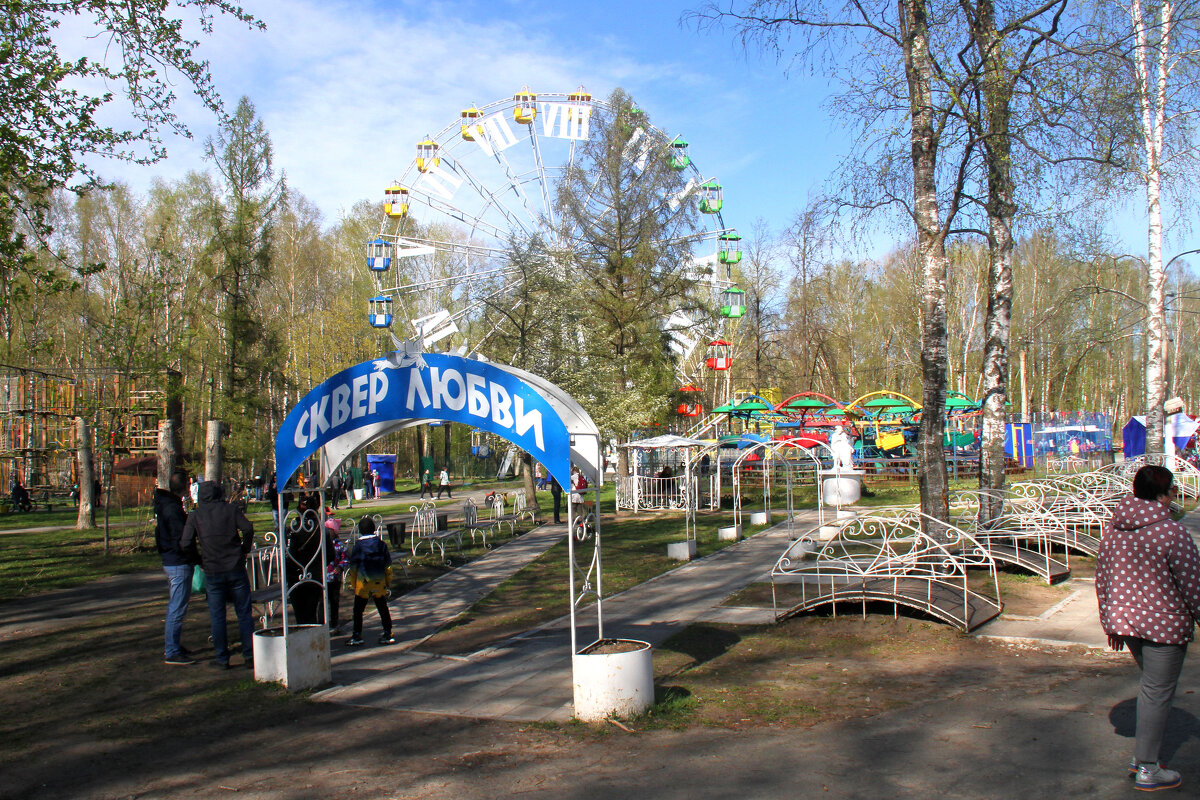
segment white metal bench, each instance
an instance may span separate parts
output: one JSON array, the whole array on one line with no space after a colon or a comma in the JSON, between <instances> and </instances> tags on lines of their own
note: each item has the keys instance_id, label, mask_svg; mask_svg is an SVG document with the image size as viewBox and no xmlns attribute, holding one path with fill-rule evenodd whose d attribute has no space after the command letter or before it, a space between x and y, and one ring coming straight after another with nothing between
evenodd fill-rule
<instances>
[{"instance_id":1,"label":"white metal bench","mask_svg":"<svg viewBox=\"0 0 1200 800\"><path fill-rule=\"evenodd\" d=\"M515 535L515 525L517 517L515 513L506 513L506 500L505 495L496 492L491 498L492 523L499 535L501 526L507 524L509 527L510 535Z\"/></svg>"},{"instance_id":2,"label":"white metal bench","mask_svg":"<svg viewBox=\"0 0 1200 800\"><path fill-rule=\"evenodd\" d=\"M462 530L454 529L438 530L436 510L432 504L425 503L420 506L413 506L409 509L414 513L414 517L411 541L411 548L414 558L418 556L418 551L422 543L428 543L431 555L437 547L444 562L446 560L445 549L447 540L454 540L460 553L462 549Z\"/></svg>"},{"instance_id":3,"label":"white metal bench","mask_svg":"<svg viewBox=\"0 0 1200 800\"><path fill-rule=\"evenodd\" d=\"M462 531L470 533L474 545L476 533L481 534L482 542L487 548L487 536L496 526L494 521L489 519L481 521L478 517L478 509L473 499L468 498L463 504L463 524Z\"/></svg>"},{"instance_id":4,"label":"white metal bench","mask_svg":"<svg viewBox=\"0 0 1200 800\"><path fill-rule=\"evenodd\" d=\"M532 525L536 525L537 521L536 517L539 510L536 505L528 505L527 498L524 489L516 491L514 498L514 516L519 521L527 517Z\"/></svg>"}]
</instances>

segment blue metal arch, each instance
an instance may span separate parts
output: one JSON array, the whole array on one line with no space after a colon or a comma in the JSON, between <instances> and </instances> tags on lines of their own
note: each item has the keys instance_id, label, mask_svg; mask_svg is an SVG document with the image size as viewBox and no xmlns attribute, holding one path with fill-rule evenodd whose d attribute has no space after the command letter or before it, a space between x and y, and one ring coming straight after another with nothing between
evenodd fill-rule
<instances>
[{"instance_id":1,"label":"blue metal arch","mask_svg":"<svg viewBox=\"0 0 1200 800\"><path fill-rule=\"evenodd\" d=\"M276 438L275 455L278 489L282 489L292 474L311 456L325 446L334 446L341 440L373 439L399 427L431 420L457 422L493 433L533 455L561 485L570 486L571 437L563 420L548 399L529 382L496 365L446 354L426 354L409 359L396 352L386 358L361 363L338 373L313 389L289 412Z\"/></svg>"}]
</instances>

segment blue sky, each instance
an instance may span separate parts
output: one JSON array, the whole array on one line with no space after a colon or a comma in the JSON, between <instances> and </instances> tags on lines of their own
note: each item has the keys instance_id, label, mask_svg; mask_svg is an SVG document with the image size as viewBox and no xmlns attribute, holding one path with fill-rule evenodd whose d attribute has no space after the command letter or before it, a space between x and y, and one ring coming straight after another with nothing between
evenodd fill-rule
<instances>
[{"instance_id":1,"label":"blue sky","mask_svg":"<svg viewBox=\"0 0 1200 800\"><path fill-rule=\"evenodd\" d=\"M217 87L231 108L242 94L251 98L273 139L277 166L286 171L289 184L321 208L329 225L359 199L375 199L412 159L415 142L457 119L461 108L507 97L527 84L533 91L571 91L581 84L598 97L622 86L649 112L655 125L690 140L692 157L704 175L718 177L725 188L725 222L745 234L759 217L776 233L786 227L811 193L819 190L851 145L844 126L829 116L824 102L831 88L822 77L797 70L789 74L771 58L742 52L727 32L699 32L679 21L696 3L628 1L594 3L530 0L437 2L281 0L247 0L245 8L267 23L267 32L248 31L229 20L217 20L214 35L203 38L199 54L209 60ZM174 180L190 170L203 169L202 142L214 129L212 117L181 89L180 113L196 134L195 140L169 139L169 159L150 168L121 164L102 165L101 172L144 191L155 175ZM1121 227L1133 252L1145 250L1136 211L1123 215ZM904 233L881 228L869 255L879 255Z\"/></svg>"},{"instance_id":2,"label":"blue sky","mask_svg":"<svg viewBox=\"0 0 1200 800\"><path fill-rule=\"evenodd\" d=\"M760 217L779 231L830 172L842 147L820 107L826 90L822 80L788 79L773 61L745 55L725 36L704 34L679 26L686 4L663 2L556 3L548 2L358 3L254 0L245 7L268 24L266 33L246 31L228 20L218 20L214 36L203 39L199 53L210 61L216 84L230 108L242 94L249 96L273 137L277 165L287 171L289 184L323 209L328 225L359 199L375 199L412 158L415 142L458 118L461 108L507 97L527 83L533 91L571 91L581 84L599 98L622 86L649 112L655 125L690 140L692 157L705 176L717 176L725 187L726 222L745 231ZM148 168L122 164L102 165L104 176L123 180L142 192L155 175L174 180L192 169L204 169L202 142L214 129L213 120L189 97L181 97L180 112L196 133L195 140L168 139L169 159Z\"/></svg>"}]
</instances>

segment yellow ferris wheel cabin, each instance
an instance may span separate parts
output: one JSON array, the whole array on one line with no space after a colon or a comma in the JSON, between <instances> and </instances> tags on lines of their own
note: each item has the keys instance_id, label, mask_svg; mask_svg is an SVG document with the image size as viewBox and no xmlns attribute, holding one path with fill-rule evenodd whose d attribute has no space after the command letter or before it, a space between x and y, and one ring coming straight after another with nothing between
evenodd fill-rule
<instances>
[{"instance_id":1,"label":"yellow ferris wheel cabin","mask_svg":"<svg viewBox=\"0 0 1200 800\"><path fill-rule=\"evenodd\" d=\"M419 171L423 173L439 165L440 161L438 154L439 145L429 137L417 144L416 165Z\"/></svg>"},{"instance_id":2,"label":"yellow ferris wheel cabin","mask_svg":"<svg viewBox=\"0 0 1200 800\"><path fill-rule=\"evenodd\" d=\"M521 124L532 124L536 118L537 114L537 97L535 93L530 92L527 86L513 96L515 104L513 111L514 120Z\"/></svg>"},{"instance_id":3,"label":"yellow ferris wheel cabin","mask_svg":"<svg viewBox=\"0 0 1200 800\"><path fill-rule=\"evenodd\" d=\"M483 136L483 129L479 122L483 115L482 111L473 105L472 107L465 109L461 112L461 134L463 139L467 141L476 141Z\"/></svg>"},{"instance_id":4,"label":"yellow ferris wheel cabin","mask_svg":"<svg viewBox=\"0 0 1200 800\"><path fill-rule=\"evenodd\" d=\"M393 218L407 217L409 204L409 194L408 189L399 185L392 185L385 190L384 205L384 210L386 215Z\"/></svg>"}]
</instances>

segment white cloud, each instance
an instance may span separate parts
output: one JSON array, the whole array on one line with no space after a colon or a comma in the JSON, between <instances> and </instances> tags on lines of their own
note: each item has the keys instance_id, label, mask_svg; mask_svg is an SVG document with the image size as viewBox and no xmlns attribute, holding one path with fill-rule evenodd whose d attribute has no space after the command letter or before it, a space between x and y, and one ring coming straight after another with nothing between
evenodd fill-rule
<instances>
[{"instance_id":1,"label":"white cloud","mask_svg":"<svg viewBox=\"0 0 1200 800\"><path fill-rule=\"evenodd\" d=\"M247 9L268 23L267 32L248 31L227 20L217 20L215 34L201 40L200 55L209 60L217 86L229 108L243 95L250 97L273 140L277 167L287 172L289 184L324 210L327 224L360 199L374 199L413 159L415 142L457 121L462 108L508 97L527 83L534 91L570 91L582 83L600 97L630 77L671 79L671 65L644 64L623 55L601 59L575 48L572 37L503 20L487 22L446 17L411 7L371 7L356 3L302 2L250 4ZM173 180L189 170L204 169L201 143L214 129L212 117L192 97L180 97L179 112L196 134L195 141L170 140L170 159L148 170L116 163L104 171L143 190L154 174Z\"/></svg>"}]
</instances>

